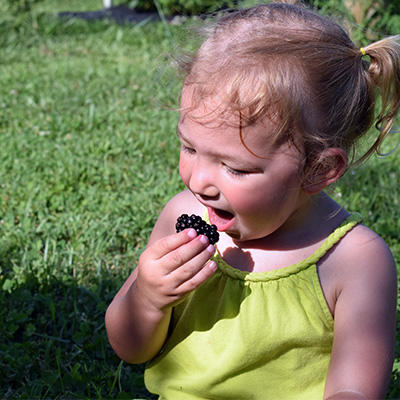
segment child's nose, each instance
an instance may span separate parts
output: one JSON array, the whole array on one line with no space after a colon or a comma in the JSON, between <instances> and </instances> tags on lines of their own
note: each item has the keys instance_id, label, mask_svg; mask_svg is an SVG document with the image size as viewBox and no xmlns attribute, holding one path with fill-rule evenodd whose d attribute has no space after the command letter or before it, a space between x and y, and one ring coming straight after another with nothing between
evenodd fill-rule
<instances>
[{"instance_id":1,"label":"child's nose","mask_svg":"<svg viewBox=\"0 0 400 400\"><path fill-rule=\"evenodd\" d=\"M215 177L214 173L211 168L204 165L200 162L196 162L191 172L189 184L189 187L191 191L201 196L206 197L215 197L220 193L215 183Z\"/></svg>"}]
</instances>

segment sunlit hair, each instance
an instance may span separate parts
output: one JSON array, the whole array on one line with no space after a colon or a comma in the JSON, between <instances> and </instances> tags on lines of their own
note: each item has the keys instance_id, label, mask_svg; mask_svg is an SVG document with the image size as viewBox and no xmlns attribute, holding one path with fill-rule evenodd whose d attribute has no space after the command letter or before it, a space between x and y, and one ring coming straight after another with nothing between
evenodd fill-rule
<instances>
[{"instance_id":1,"label":"sunlit hair","mask_svg":"<svg viewBox=\"0 0 400 400\"><path fill-rule=\"evenodd\" d=\"M396 42L400 37L390 37L364 47L366 57L351 40L345 30L333 20L321 16L301 5L282 3L273 3L228 13L207 28L206 38L197 52L181 62L185 77L185 87L190 88L192 96L192 107L196 107L211 96L219 98L220 103L213 112L221 116L229 110L239 114L242 124L251 125L267 117L277 125L274 140L300 138L301 146L308 163L313 164L321 150L331 147L339 147L345 150L354 162L354 146L357 140L365 134L374 123L379 131L375 142L356 162L361 162L375 152L379 153L382 142L392 127L400 108L400 45ZM375 115L377 96L381 97L380 111Z\"/></svg>"}]
</instances>

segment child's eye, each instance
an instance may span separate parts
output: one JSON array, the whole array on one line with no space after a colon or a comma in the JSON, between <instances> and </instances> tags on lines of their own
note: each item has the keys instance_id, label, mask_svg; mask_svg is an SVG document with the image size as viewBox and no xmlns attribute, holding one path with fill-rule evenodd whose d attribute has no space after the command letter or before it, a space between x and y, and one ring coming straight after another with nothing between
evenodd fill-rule
<instances>
[{"instance_id":1,"label":"child's eye","mask_svg":"<svg viewBox=\"0 0 400 400\"><path fill-rule=\"evenodd\" d=\"M183 144L181 144L181 151L182 151L189 154L194 154L197 152L194 149L190 148L189 148Z\"/></svg>"},{"instance_id":2,"label":"child's eye","mask_svg":"<svg viewBox=\"0 0 400 400\"><path fill-rule=\"evenodd\" d=\"M249 174L249 172L248 171L244 171L231 168L227 166L226 167L227 172L233 176L238 177L242 177Z\"/></svg>"}]
</instances>

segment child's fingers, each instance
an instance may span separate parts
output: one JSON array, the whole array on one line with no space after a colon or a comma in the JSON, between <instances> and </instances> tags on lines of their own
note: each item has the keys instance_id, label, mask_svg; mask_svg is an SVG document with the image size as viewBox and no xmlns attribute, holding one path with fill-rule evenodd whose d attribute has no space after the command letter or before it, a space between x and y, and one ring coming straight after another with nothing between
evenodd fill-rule
<instances>
[{"instance_id":1,"label":"child's fingers","mask_svg":"<svg viewBox=\"0 0 400 400\"><path fill-rule=\"evenodd\" d=\"M186 236L186 238L175 240L171 236L153 244L143 252L139 259L138 272L135 288L140 291L143 298L156 309L161 310L171 306L184 299L189 292L197 287L208 279L214 271L215 262L207 263L215 252L215 246L208 244L208 238L203 235L197 236L193 239L186 235L181 235L182 232L172 236ZM158 247L156 252L164 253L159 248L170 248L179 243L181 243L181 245L160 258L155 258L154 247Z\"/></svg>"},{"instance_id":2,"label":"child's fingers","mask_svg":"<svg viewBox=\"0 0 400 400\"><path fill-rule=\"evenodd\" d=\"M204 265L195 275L181 285L178 290L183 294L188 293L196 289L204 283L213 275L217 268L217 265L215 261L210 261Z\"/></svg>"},{"instance_id":3,"label":"child's fingers","mask_svg":"<svg viewBox=\"0 0 400 400\"><path fill-rule=\"evenodd\" d=\"M166 276L171 276L171 273L184 265L184 277L179 280L173 287L179 286L181 282L193 276L198 270L211 256L215 250L213 246L207 251L209 244L208 238L203 235L197 236L195 229L187 229L188 232L184 231L161 239L143 252L139 260L139 266L154 273ZM179 278L174 273L174 279ZM194 272L191 270L195 268Z\"/></svg>"},{"instance_id":4,"label":"child's fingers","mask_svg":"<svg viewBox=\"0 0 400 400\"><path fill-rule=\"evenodd\" d=\"M155 242L152 247L152 252L154 260L160 259L174 250L196 238L197 234L195 230L191 228L192 229L187 229L177 234L171 235L163 238Z\"/></svg>"},{"instance_id":5,"label":"child's fingers","mask_svg":"<svg viewBox=\"0 0 400 400\"><path fill-rule=\"evenodd\" d=\"M170 273L171 279L172 277L174 287L178 288L184 283L190 280L200 272L204 267L204 266L209 260L215 252L215 247L212 245L208 245L199 253L192 257L186 262L182 264L179 268L177 268Z\"/></svg>"},{"instance_id":6,"label":"child's fingers","mask_svg":"<svg viewBox=\"0 0 400 400\"><path fill-rule=\"evenodd\" d=\"M188 267L193 264L193 263L198 266L199 262L196 257L203 253L205 249L207 249L209 245L208 237L201 235L188 243L185 243L178 248L172 251L159 260L165 268L165 270L169 273L182 266ZM204 260L204 255L199 259L202 259L201 265L205 263L210 257L210 254L206 252L206 257ZM215 251L212 245L212 254Z\"/></svg>"}]
</instances>

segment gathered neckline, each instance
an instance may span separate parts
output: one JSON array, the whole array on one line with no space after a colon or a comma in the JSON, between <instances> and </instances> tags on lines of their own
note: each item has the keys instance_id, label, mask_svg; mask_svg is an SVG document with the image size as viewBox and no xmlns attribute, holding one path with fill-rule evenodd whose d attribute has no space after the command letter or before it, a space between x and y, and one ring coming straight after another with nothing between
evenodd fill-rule
<instances>
[{"instance_id":1,"label":"gathered neckline","mask_svg":"<svg viewBox=\"0 0 400 400\"><path fill-rule=\"evenodd\" d=\"M353 213L348 217L336 228L313 254L297 263L281 268L268 271L258 272L250 272L240 270L231 266L224 261L218 250L212 259L217 262L218 270L234 279L257 282L258 281L269 281L284 278L297 273L317 263L346 233L363 220L362 214L357 213Z\"/></svg>"}]
</instances>

